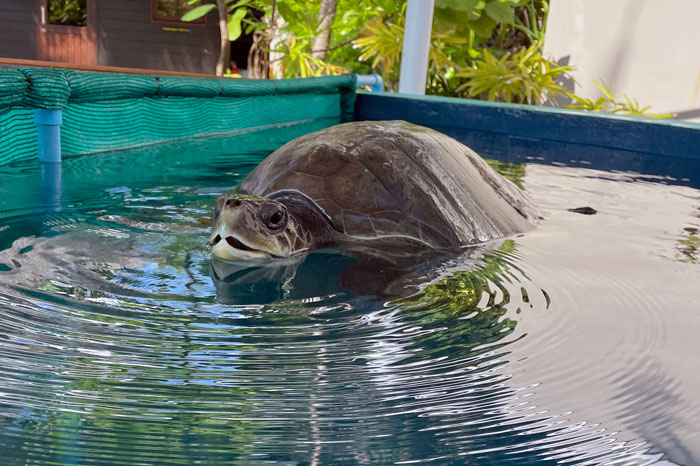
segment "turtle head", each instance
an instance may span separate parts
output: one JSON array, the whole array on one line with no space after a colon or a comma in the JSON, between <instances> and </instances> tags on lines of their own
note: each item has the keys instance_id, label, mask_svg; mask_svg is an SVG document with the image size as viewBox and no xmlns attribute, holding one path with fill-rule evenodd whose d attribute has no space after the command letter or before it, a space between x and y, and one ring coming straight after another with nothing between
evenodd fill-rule
<instances>
[{"instance_id":1,"label":"turtle head","mask_svg":"<svg viewBox=\"0 0 700 466\"><path fill-rule=\"evenodd\" d=\"M210 239L212 257L232 261L262 261L289 256L309 250L311 243L310 237L284 203L261 197L239 195L221 196L217 201L214 222Z\"/></svg>"}]
</instances>

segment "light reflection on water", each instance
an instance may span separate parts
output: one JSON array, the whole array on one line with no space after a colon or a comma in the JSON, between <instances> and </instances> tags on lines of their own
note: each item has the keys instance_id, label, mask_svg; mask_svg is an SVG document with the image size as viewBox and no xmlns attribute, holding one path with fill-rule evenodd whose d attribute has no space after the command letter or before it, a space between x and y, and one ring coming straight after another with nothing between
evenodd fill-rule
<instances>
[{"instance_id":1,"label":"light reflection on water","mask_svg":"<svg viewBox=\"0 0 700 466\"><path fill-rule=\"evenodd\" d=\"M38 194L36 171L2 173L0 244L0 454L5 464L247 464L256 462L338 464L434 463L439 464L601 464L699 463L700 381L694 356L699 351L700 266L692 252L693 230L700 225L700 192L693 188L651 182L629 174L541 165L498 167L520 176L546 217L538 229L420 271L434 281L420 293L392 299L370 299L338 285L351 260L331 251L315 253L304 263L273 269L212 273L206 248L209 214L217 194L233 187L276 142L266 149L240 135L233 141L242 155L227 155L231 140L201 142L193 146L109 155L65 161L62 190ZM585 206L599 210L593 217L572 213L566 209ZM200 154L195 162L187 151Z\"/></svg>"}]
</instances>

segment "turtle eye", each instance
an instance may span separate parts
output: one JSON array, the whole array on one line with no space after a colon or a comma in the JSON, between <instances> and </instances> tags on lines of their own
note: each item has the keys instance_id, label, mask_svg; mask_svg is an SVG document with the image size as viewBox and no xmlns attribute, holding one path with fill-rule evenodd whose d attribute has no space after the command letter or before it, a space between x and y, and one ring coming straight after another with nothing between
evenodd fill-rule
<instances>
[{"instance_id":1,"label":"turtle eye","mask_svg":"<svg viewBox=\"0 0 700 466\"><path fill-rule=\"evenodd\" d=\"M271 212L267 219L267 227L272 230L278 230L286 225L287 221L286 220L286 215L284 211L276 209Z\"/></svg>"}]
</instances>

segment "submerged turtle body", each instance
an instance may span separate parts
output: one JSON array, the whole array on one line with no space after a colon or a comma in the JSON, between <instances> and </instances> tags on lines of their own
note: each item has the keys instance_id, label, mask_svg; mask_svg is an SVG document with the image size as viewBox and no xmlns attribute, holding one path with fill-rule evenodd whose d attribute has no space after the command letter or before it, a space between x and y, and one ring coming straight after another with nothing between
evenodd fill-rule
<instances>
[{"instance_id":1,"label":"submerged turtle body","mask_svg":"<svg viewBox=\"0 0 700 466\"><path fill-rule=\"evenodd\" d=\"M262 211L260 223L265 223L272 209L262 198L285 205L288 211L279 214L292 217L298 225L282 234L282 252L273 255L288 255L288 251L346 242L374 245L388 244L423 245L433 249L451 248L480 243L522 232L531 228L536 217L536 209L522 191L491 168L475 152L452 138L433 130L399 121L346 123L303 136L286 144L266 158L239 186L237 193L259 197L258 206L228 219L219 220L219 212L232 204L231 198L218 201L217 222L242 223L244 215L248 226L228 244L256 250L259 243L251 236L280 235L271 230L248 228L255 220L255 211ZM214 227L219 240L229 232ZM236 200L237 209L248 208ZM241 231L240 227L231 226L232 230ZM212 231L212 245L217 239ZM297 204L306 206L300 212Z\"/></svg>"}]
</instances>

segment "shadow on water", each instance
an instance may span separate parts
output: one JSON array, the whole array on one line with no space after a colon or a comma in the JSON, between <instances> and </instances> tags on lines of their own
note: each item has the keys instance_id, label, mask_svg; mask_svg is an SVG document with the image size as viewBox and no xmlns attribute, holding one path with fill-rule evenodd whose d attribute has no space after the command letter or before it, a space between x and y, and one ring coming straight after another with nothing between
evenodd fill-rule
<instances>
[{"instance_id":1,"label":"shadow on water","mask_svg":"<svg viewBox=\"0 0 700 466\"><path fill-rule=\"evenodd\" d=\"M463 269L476 262L484 253L499 246L501 242L497 242L463 249L457 253L436 255L430 251L416 252L415 256L402 258L403 262L392 261L388 258L355 251L331 250L320 250L304 256L270 262L254 263L233 263L215 259L210 262L210 275L216 288L217 302L234 305L256 303L266 304L281 299L297 300L312 296L324 296L352 294L357 296L382 301L409 296L424 288L428 284L456 270Z\"/></svg>"},{"instance_id":2,"label":"shadow on water","mask_svg":"<svg viewBox=\"0 0 700 466\"><path fill-rule=\"evenodd\" d=\"M267 304L284 299L297 300L315 296L329 296L337 294L344 294L344 290L339 286L341 273L357 261L351 257L333 253L317 252L306 257L284 261L256 264L245 263L235 264L215 259L210 261L210 275L215 285L217 302L230 305Z\"/></svg>"}]
</instances>

